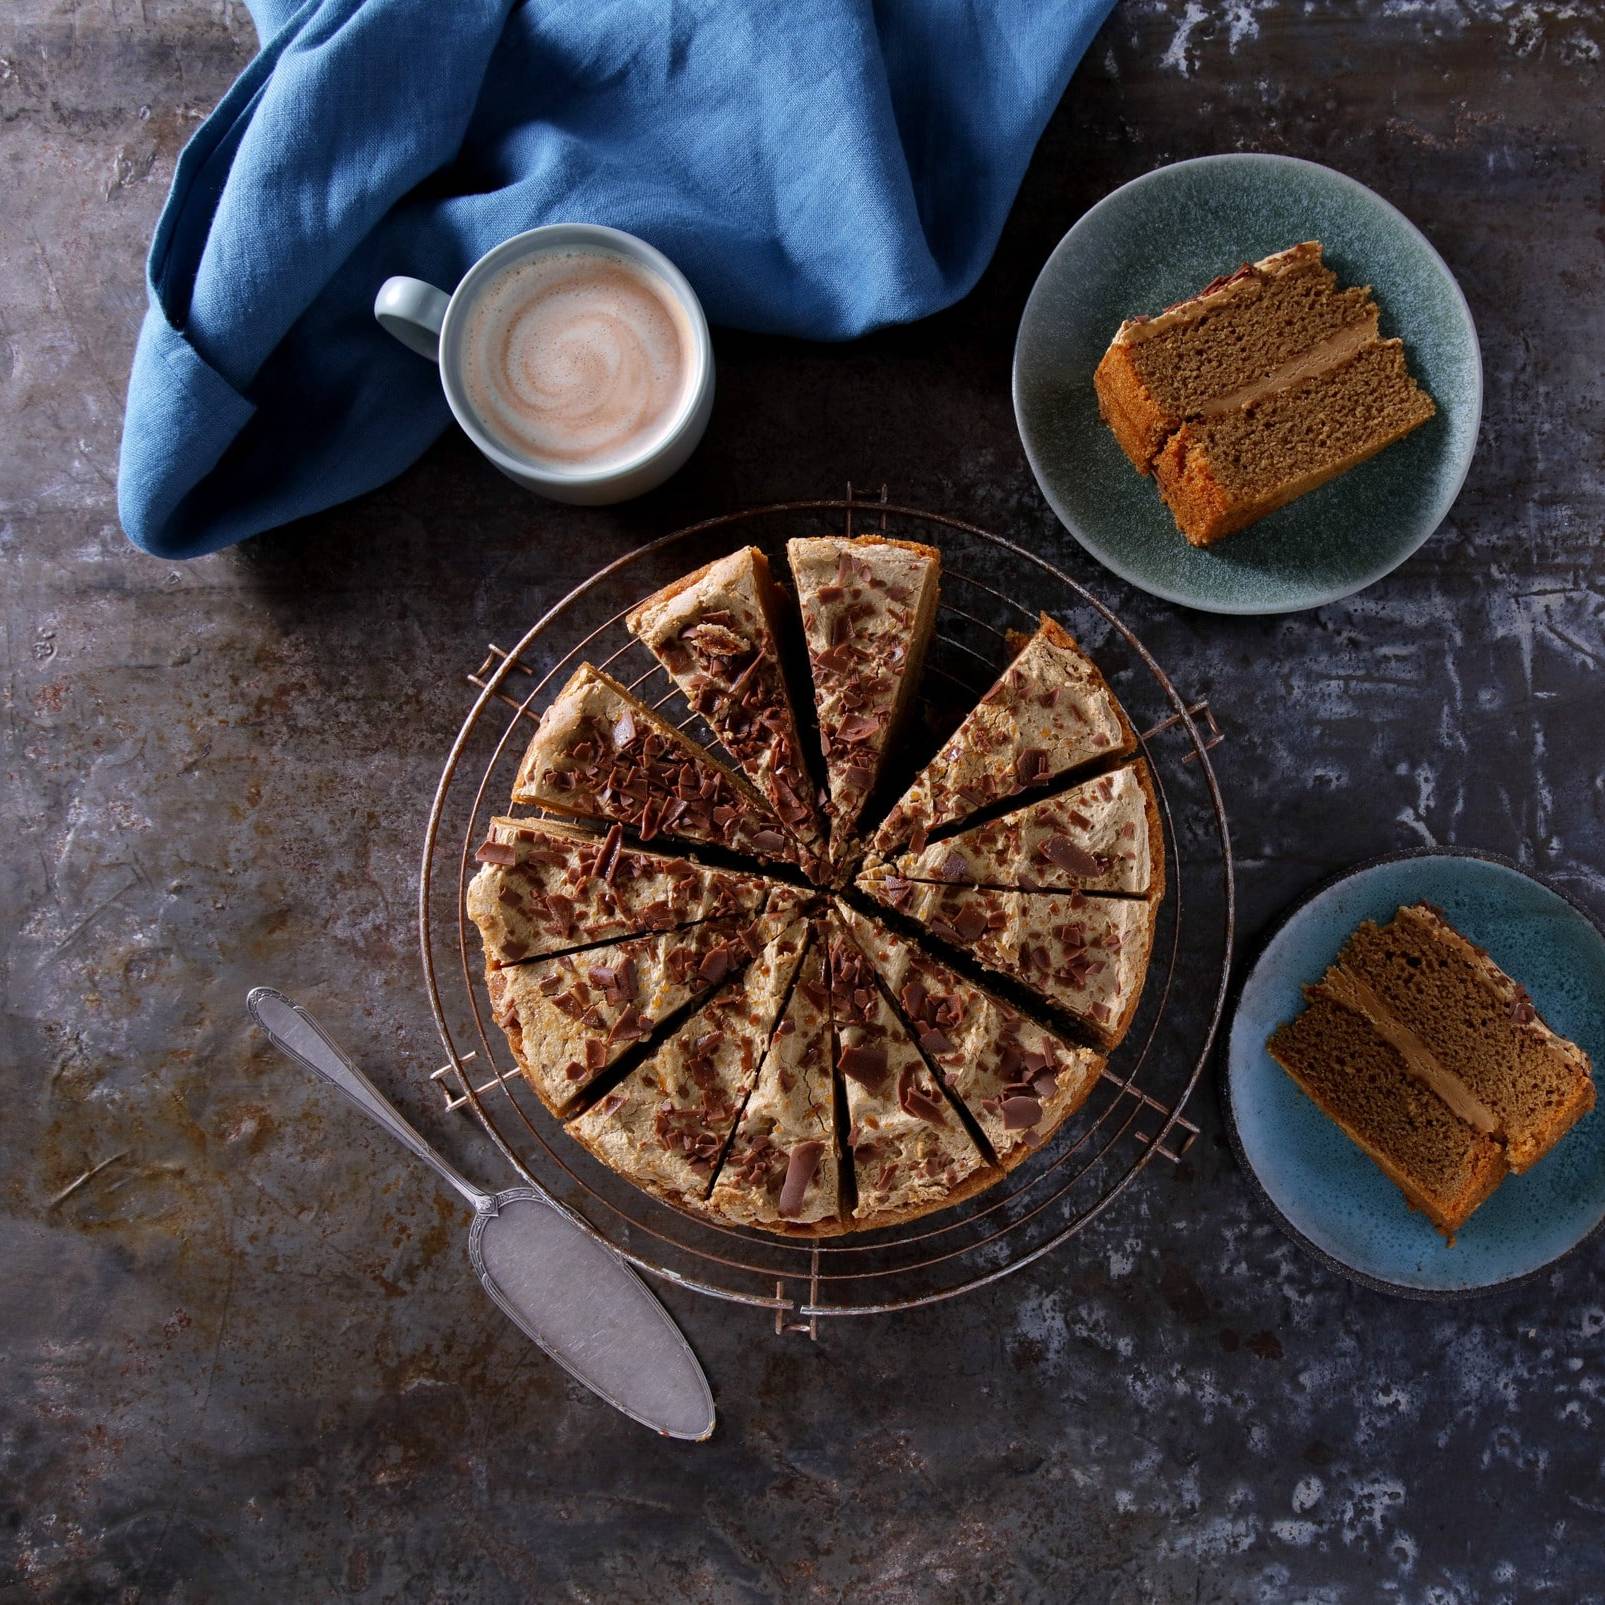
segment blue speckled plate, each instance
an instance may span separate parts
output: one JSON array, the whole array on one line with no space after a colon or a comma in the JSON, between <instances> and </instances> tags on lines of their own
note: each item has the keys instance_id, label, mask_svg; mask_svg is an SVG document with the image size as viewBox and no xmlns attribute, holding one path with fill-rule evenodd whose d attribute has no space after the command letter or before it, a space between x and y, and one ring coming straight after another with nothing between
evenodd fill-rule
<instances>
[{"instance_id":1,"label":"blue speckled plate","mask_svg":"<svg viewBox=\"0 0 1605 1605\"><path fill-rule=\"evenodd\" d=\"M1450 922L1527 988L1549 1026L1582 1045L1598 1068L1605 1063L1605 934L1577 904L1501 859L1470 853L1429 851L1399 855L1353 871L1301 903L1267 945L1243 987L1230 1037L1225 1098L1229 1129L1239 1156L1295 1238L1338 1267L1370 1285L1418 1297L1452 1297L1499 1286L1533 1274L1571 1250L1605 1220L1605 1111L1596 1108L1525 1174L1509 1176L1449 1246L1423 1216L1409 1208L1393 1183L1305 1096L1265 1051L1267 1036L1302 1007L1301 986L1318 978L1362 919L1385 921L1403 904L1424 900L1443 908Z\"/></svg>"},{"instance_id":2,"label":"blue speckled plate","mask_svg":"<svg viewBox=\"0 0 1605 1605\"><path fill-rule=\"evenodd\" d=\"M1394 207L1353 179L1313 163L1279 155L1243 154L1200 158L1156 170L1120 188L1087 212L1062 240L1041 273L1023 314L1014 357L1013 403L1024 448L1042 492L1070 533L1112 572L1158 597L1214 613L1266 614L1312 608L1358 591L1393 570L1420 547L1444 519L1466 476L1476 442L1482 397L1481 359L1469 307L1447 266L1421 233ZM1382 334L1403 336L1412 370L1438 403L1438 417L1358 468L1211 548L1195 549L1180 535L1152 480L1137 474L1098 415L1092 372L1124 317L1157 312L1242 263L1311 238L1320 240L1341 284L1372 284L1382 311Z\"/></svg>"}]
</instances>

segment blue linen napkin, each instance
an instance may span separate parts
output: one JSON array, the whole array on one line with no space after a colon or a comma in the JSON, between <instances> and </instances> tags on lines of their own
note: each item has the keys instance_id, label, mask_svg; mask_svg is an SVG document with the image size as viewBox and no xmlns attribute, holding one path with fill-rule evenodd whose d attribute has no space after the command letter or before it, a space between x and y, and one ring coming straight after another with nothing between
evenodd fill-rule
<instances>
[{"instance_id":1,"label":"blue linen napkin","mask_svg":"<svg viewBox=\"0 0 1605 1605\"><path fill-rule=\"evenodd\" d=\"M119 477L120 519L134 543L163 557L195 557L377 487L410 465L450 420L434 368L383 333L370 314L375 290L390 273L410 273L450 289L478 256L507 236L546 221L607 222L650 240L686 272L714 323L828 340L927 315L966 294L989 259L1037 138L1112 0L453 0L250 0L264 47L182 152L149 257L149 302L130 377Z\"/></svg>"}]
</instances>

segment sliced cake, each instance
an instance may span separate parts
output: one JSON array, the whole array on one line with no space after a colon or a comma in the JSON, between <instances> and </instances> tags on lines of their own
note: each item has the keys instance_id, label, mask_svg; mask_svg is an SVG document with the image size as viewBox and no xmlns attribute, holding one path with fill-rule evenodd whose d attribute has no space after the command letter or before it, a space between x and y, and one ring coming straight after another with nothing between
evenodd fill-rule
<instances>
[{"instance_id":1,"label":"sliced cake","mask_svg":"<svg viewBox=\"0 0 1605 1605\"><path fill-rule=\"evenodd\" d=\"M904 853L891 868L901 879L1029 890L1070 890L1162 896L1164 887L1164 833L1146 764L1139 760L930 845L919 853Z\"/></svg>"},{"instance_id":2,"label":"sliced cake","mask_svg":"<svg viewBox=\"0 0 1605 1605\"><path fill-rule=\"evenodd\" d=\"M1083 1104L1105 1063L1100 1053L1068 1042L989 993L963 979L921 949L838 900L835 909L857 946L869 959L909 1025L925 1056L976 1122L1004 1170L1011 1169L1039 1147Z\"/></svg>"},{"instance_id":3,"label":"sliced cake","mask_svg":"<svg viewBox=\"0 0 1605 1605\"><path fill-rule=\"evenodd\" d=\"M604 835L554 820L495 818L476 857L481 866L467 890L466 909L481 934L488 963L495 967L644 933L674 929L723 915L760 913L774 884L761 876L714 868L626 845L617 824Z\"/></svg>"},{"instance_id":4,"label":"sliced cake","mask_svg":"<svg viewBox=\"0 0 1605 1605\"><path fill-rule=\"evenodd\" d=\"M1508 1172L1504 1151L1491 1134L1458 1117L1433 1087L1409 1068L1416 1048L1410 1039L1379 1030L1340 987L1334 991L1322 984L1305 988L1306 1010L1272 1034L1268 1051L1302 1089L1400 1188L1408 1202L1451 1239Z\"/></svg>"},{"instance_id":5,"label":"sliced cake","mask_svg":"<svg viewBox=\"0 0 1605 1605\"><path fill-rule=\"evenodd\" d=\"M702 1206L738 1118L755 1081L807 941L807 924L796 918L767 943L739 981L728 984L613 1089L564 1129L599 1159L653 1194L686 1208Z\"/></svg>"},{"instance_id":6,"label":"sliced cake","mask_svg":"<svg viewBox=\"0 0 1605 1605\"><path fill-rule=\"evenodd\" d=\"M1025 640L1017 655L888 815L871 844L878 855L889 858L906 843L918 853L933 832L1024 790L1043 786L1083 764L1130 752L1136 744L1135 732L1099 670L1062 626L1044 614L1038 630Z\"/></svg>"},{"instance_id":7,"label":"sliced cake","mask_svg":"<svg viewBox=\"0 0 1605 1605\"><path fill-rule=\"evenodd\" d=\"M847 1145L855 1191L852 1215L858 1230L891 1225L957 1202L997 1178L882 990L874 968L833 911L829 929L829 984L836 1067L845 1093L848 1119Z\"/></svg>"},{"instance_id":8,"label":"sliced cake","mask_svg":"<svg viewBox=\"0 0 1605 1605\"><path fill-rule=\"evenodd\" d=\"M820 826L812 801L813 784L807 769L787 688L775 625L776 593L763 552L750 545L698 570L654 594L627 614L626 627L655 655L781 821L811 853L823 850Z\"/></svg>"},{"instance_id":9,"label":"sliced cake","mask_svg":"<svg viewBox=\"0 0 1605 1605\"><path fill-rule=\"evenodd\" d=\"M1379 311L1368 287L1340 290L1318 242L1309 241L1240 268L1156 316L1130 318L1121 325L1093 377L1101 413L1130 459L1142 474L1153 472L1182 532L1196 545L1219 540L1356 465L1430 419L1437 409L1408 372L1400 341L1379 339Z\"/></svg>"},{"instance_id":10,"label":"sliced cake","mask_svg":"<svg viewBox=\"0 0 1605 1605\"><path fill-rule=\"evenodd\" d=\"M1445 1232L1453 1234L1509 1168L1518 1172L1537 1162L1595 1103L1589 1056L1578 1046L1554 1033L1538 1015L1527 992L1428 904L1402 907L1386 925L1362 922L1318 984L1305 990L1309 1008L1270 1038L1270 1053L1331 1118L1344 1128Z\"/></svg>"},{"instance_id":11,"label":"sliced cake","mask_svg":"<svg viewBox=\"0 0 1605 1605\"><path fill-rule=\"evenodd\" d=\"M1578 1045L1556 1035L1537 1014L1526 991L1427 904L1401 908L1385 927L1366 921L1350 938L1336 967L1354 985L1364 986L1371 1011L1408 1024L1436 1063L1447 1068L1466 1099L1478 1106L1506 1151L1510 1169L1520 1172L1539 1159L1595 1104L1590 1058Z\"/></svg>"},{"instance_id":12,"label":"sliced cake","mask_svg":"<svg viewBox=\"0 0 1605 1605\"><path fill-rule=\"evenodd\" d=\"M514 780L513 801L566 815L616 821L646 842L660 835L714 845L769 860L801 863L802 847L756 791L743 779L663 719L602 671L582 664L543 716Z\"/></svg>"},{"instance_id":13,"label":"sliced cake","mask_svg":"<svg viewBox=\"0 0 1605 1605\"><path fill-rule=\"evenodd\" d=\"M859 881L860 888L895 910L920 923L937 938L1073 1016L1106 1048L1112 1049L1123 1039L1138 1006L1146 976L1156 920L1155 902L1087 894L1007 891L988 888L911 882L869 871Z\"/></svg>"},{"instance_id":14,"label":"sliced cake","mask_svg":"<svg viewBox=\"0 0 1605 1605\"><path fill-rule=\"evenodd\" d=\"M840 1168L830 1061L831 1032L823 940L814 934L803 957L797 979L710 1196L711 1210L723 1219L780 1233L820 1235L841 1230Z\"/></svg>"},{"instance_id":15,"label":"sliced cake","mask_svg":"<svg viewBox=\"0 0 1605 1605\"><path fill-rule=\"evenodd\" d=\"M487 970L487 984L494 1018L507 1037L515 1059L534 1091L555 1114L563 1112L634 1043L646 1039L664 1019L747 963L752 956L753 920L740 917L706 921L679 931L648 935L567 955Z\"/></svg>"},{"instance_id":16,"label":"sliced cake","mask_svg":"<svg viewBox=\"0 0 1605 1605\"><path fill-rule=\"evenodd\" d=\"M820 742L824 754L833 857L850 857L860 815L878 783L887 754L911 704L935 618L939 589L940 553L933 547L875 535L856 537L816 537L790 540L787 550L799 602L812 676Z\"/></svg>"}]
</instances>

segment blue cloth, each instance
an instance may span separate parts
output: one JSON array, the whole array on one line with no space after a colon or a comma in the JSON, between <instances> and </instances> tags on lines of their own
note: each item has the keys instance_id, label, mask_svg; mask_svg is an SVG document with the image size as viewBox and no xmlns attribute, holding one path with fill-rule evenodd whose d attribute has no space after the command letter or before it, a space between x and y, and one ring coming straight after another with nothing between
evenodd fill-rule
<instances>
[{"instance_id":1,"label":"blue cloth","mask_svg":"<svg viewBox=\"0 0 1605 1605\"><path fill-rule=\"evenodd\" d=\"M371 318L372 298L386 275L409 272L449 289L478 256L508 235L550 220L601 221L646 237L685 270L715 324L834 340L931 313L967 293L989 259L1036 140L1112 0L428 0L252 0L263 48L184 150L149 255L149 303L131 371L119 477L119 514L134 543L163 557L194 557L377 487L415 461L450 419L433 367L388 337Z\"/></svg>"}]
</instances>

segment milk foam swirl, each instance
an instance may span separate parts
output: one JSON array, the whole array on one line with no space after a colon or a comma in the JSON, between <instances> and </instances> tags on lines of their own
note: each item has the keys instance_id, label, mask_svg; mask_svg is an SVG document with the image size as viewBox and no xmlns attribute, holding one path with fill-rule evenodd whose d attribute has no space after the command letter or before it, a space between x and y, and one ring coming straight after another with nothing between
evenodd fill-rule
<instances>
[{"instance_id":1,"label":"milk foam swirl","mask_svg":"<svg viewBox=\"0 0 1605 1605\"><path fill-rule=\"evenodd\" d=\"M516 457L561 468L605 468L638 454L663 434L679 412L695 360L690 322L672 291L645 268L608 252L555 251L530 256L501 269L475 295L461 350L464 387L469 404L491 436Z\"/></svg>"}]
</instances>

